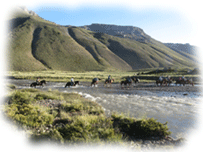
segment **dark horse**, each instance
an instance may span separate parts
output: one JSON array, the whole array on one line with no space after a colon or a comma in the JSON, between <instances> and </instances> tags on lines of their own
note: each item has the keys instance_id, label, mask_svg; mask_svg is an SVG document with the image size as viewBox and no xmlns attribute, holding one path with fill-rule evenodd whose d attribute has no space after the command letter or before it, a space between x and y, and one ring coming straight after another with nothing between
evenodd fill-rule
<instances>
[{"instance_id":1,"label":"dark horse","mask_svg":"<svg viewBox=\"0 0 203 152\"><path fill-rule=\"evenodd\" d=\"M94 78L91 83L91 87L92 85L96 86L94 85L98 84L99 80L102 80L99 78Z\"/></svg>"},{"instance_id":2,"label":"dark horse","mask_svg":"<svg viewBox=\"0 0 203 152\"><path fill-rule=\"evenodd\" d=\"M120 85L121 83L121 87L123 83L125 86L127 85L131 86L132 82L133 81L124 80L126 81L121 81Z\"/></svg>"},{"instance_id":3,"label":"dark horse","mask_svg":"<svg viewBox=\"0 0 203 152\"><path fill-rule=\"evenodd\" d=\"M178 84L182 85L181 84L184 86L186 85L184 84L192 84L190 85L194 86L194 84L191 78L191 80L178 79L178 81L177 79L175 84L177 85Z\"/></svg>"},{"instance_id":4,"label":"dark horse","mask_svg":"<svg viewBox=\"0 0 203 152\"><path fill-rule=\"evenodd\" d=\"M44 80L43 80L39 82L35 82L31 83L30 87L35 87L35 89L37 85L42 86L43 87L45 83L46 85L46 81Z\"/></svg>"},{"instance_id":5,"label":"dark horse","mask_svg":"<svg viewBox=\"0 0 203 152\"><path fill-rule=\"evenodd\" d=\"M76 81L72 84L71 82L67 82L65 86L65 89L68 85L68 87L73 86L79 85L79 81Z\"/></svg>"},{"instance_id":6,"label":"dark horse","mask_svg":"<svg viewBox=\"0 0 203 152\"><path fill-rule=\"evenodd\" d=\"M133 77L132 79L135 83L139 83L141 81L137 78Z\"/></svg>"},{"instance_id":7,"label":"dark horse","mask_svg":"<svg viewBox=\"0 0 203 152\"><path fill-rule=\"evenodd\" d=\"M172 83L173 79L171 78L163 78L163 80L158 80L160 79L156 80L156 83L157 87L159 83L160 85L161 87L163 83L164 84L167 85L168 83L168 86Z\"/></svg>"},{"instance_id":8,"label":"dark horse","mask_svg":"<svg viewBox=\"0 0 203 152\"><path fill-rule=\"evenodd\" d=\"M108 82L111 86L112 82L114 82L114 79L108 80L107 78L104 83L105 86L105 83L107 87Z\"/></svg>"}]
</instances>

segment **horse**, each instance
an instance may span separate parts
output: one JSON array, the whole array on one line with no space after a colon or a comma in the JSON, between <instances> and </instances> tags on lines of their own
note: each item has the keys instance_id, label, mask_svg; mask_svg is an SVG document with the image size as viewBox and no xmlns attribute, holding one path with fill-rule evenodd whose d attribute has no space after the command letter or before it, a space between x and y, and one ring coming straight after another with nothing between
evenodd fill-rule
<instances>
[{"instance_id":1,"label":"horse","mask_svg":"<svg viewBox=\"0 0 203 152\"><path fill-rule=\"evenodd\" d=\"M104 83L104 86L106 83L106 87L108 82L111 86L112 82L114 82L114 79L108 80L107 78Z\"/></svg>"},{"instance_id":2,"label":"horse","mask_svg":"<svg viewBox=\"0 0 203 152\"><path fill-rule=\"evenodd\" d=\"M100 79L101 80L100 78L94 78L91 83L91 87L93 84L95 88L96 83L97 85Z\"/></svg>"},{"instance_id":3,"label":"horse","mask_svg":"<svg viewBox=\"0 0 203 152\"><path fill-rule=\"evenodd\" d=\"M35 82L31 83L30 87L35 87L35 89L37 85L42 86L43 87L45 83L46 85L46 81L44 80L43 80L39 82Z\"/></svg>"},{"instance_id":4,"label":"horse","mask_svg":"<svg viewBox=\"0 0 203 152\"><path fill-rule=\"evenodd\" d=\"M181 85L181 83L184 87L185 85L186 84L192 84L190 85L194 86L194 84L191 78L191 80L178 79L178 81L177 79L175 84L177 85L177 84Z\"/></svg>"},{"instance_id":5,"label":"horse","mask_svg":"<svg viewBox=\"0 0 203 152\"><path fill-rule=\"evenodd\" d=\"M166 79L161 80L159 79L157 80L156 81L156 82L157 87L159 83L160 85L161 87L162 85L163 84L167 84Z\"/></svg>"},{"instance_id":6,"label":"horse","mask_svg":"<svg viewBox=\"0 0 203 152\"><path fill-rule=\"evenodd\" d=\"M132 79L135 83L139 83L141 81L137 78L133 77Z\"/></svg>"},{"instance_id":7,"label":"horse","mask_svg":"<svg viewBox=\"0 0 203 152\"><path fill-rule=\"evenodd\" d=\"M68 87L73 86L79 85L79 81L76 81L72 84L71 82L67 82L65 86L65 89L68 85Z\"/></svg>"},{"instance_id":8,"label":"horse","mask_svg":"<svg viewBox=\"0 0 203 152\"><path fill-rule=\"evenodd\" d=\"M166 85L167 83L169 87L172 82L174 80L171 78L167 78L169 79L165 79Z\"/></svg>"},{"instance_id":9,"label":"horse","mask_svg":"<svg viewBox=\"0 0 203 152\"><path fill-rule=\"evenodd\" d=\"M163 78L163 80L157 79L159 80L156 80L157 87L158 86L159 82L161 87L163 83L164 84L167 86L168 85L169 87L173 80L172 78L171 78Z\"/></svg>"},{"instance_id":10,"label":"horse","mask_svg":"<svg viewBox=\"0 0 203 152\"><path fill-rule=\"evenodd\" d=\"M120 85L121 83L121 87L123 83L125 86L127 85L131 86L132 82L133 81L124 80L126 81L121 81Z\"/></svg>"}]
</instances>

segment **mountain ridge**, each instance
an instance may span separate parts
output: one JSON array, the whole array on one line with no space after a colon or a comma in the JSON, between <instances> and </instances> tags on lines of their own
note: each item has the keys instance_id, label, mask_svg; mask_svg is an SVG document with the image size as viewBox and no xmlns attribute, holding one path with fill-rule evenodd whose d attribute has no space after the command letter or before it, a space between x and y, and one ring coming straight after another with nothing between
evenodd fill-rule
<instances>
[{"instance_id":1,"label":"mountain ridge","mask_svg":"<svg viewBox=\"0 0 203 152\"><path fill-rule=\"evenodd\" d=\"M87 25L82 27L70 26L62 26L45 20L34 13L29 13L29 11L21 12L16 14L9 19L10 27L9 33L10 37L10 46L8 47L9 53L8 52L9 69L19 71L48 70L46 69L55 70L75 71L114 70L128 71L133 69L148 68L171 67L195 67L198 65L192 60L195 60L194 55L188 55L188 53L182 53L175 51L164 44L154 39L145 33L141 28L130 26L122 26L103 24L92 24L92 26L103 26L95 31L91 30Z\"/></svg>"}]
</instances>

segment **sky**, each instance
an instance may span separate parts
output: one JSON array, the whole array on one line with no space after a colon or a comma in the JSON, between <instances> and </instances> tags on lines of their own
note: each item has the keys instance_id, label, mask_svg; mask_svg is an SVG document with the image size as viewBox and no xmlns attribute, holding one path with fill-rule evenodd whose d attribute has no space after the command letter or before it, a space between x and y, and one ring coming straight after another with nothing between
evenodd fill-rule
<instances>
[{"instance_id":1,"label":"sky","mask_svg":"<svg viewBox=\"0 0 203 152\"><path fill-rule=\"evenodd\" d=\"M194 7L191 3L180 3L172 1L169 3L156 3L156 1L153 3L144 0L143 3L139 3L136 1L127 1L129 0L122 1L120 0L109 2L105 0L103 1L87 1L79 0L77 4L77 0L75 3L40 3L36 5L25 5L28 9L34 11L41 17L45 19L56 23L62 25L71 25L78 26L89 25L93 23L111 24L120 25L126 25L138 27L144 30L146 34L147 34L159 41L166 43L189 43L192 45L199 45L194 38L198 33L197 28L198 24L193 21L197 15L197 10L191 9L198 7L197 3Z\"/></svg>"},{"instance_id":2,"label":"sky","mask_svg":"<svg viewBox=\"0 0 203 152\"><path fill-rule=\"evenodd\" d=\"M153 7L138 9L137 7L129 9L128 7L122 6L117 6L111 5L107 7L101 6L97 6L89 5L79 7L71 8L64 6L59 6L61 5L56 6L52 5L47 6L45 5L41 5L36 7L29 6L27 10L31 10L35 12L41 17L45 19L56 23L62 25L71 25L78 26L89 25L93 23L111 24L118 25L126 25L138 27L144 30L146 34L147 34L156 39L162 42L183 43L189 43L195 45L190 39L190 36L194 34L193 31L193 26L191 22L183 15L174 9L167 8L165 9Z\"/></svg>"}]
</instances>

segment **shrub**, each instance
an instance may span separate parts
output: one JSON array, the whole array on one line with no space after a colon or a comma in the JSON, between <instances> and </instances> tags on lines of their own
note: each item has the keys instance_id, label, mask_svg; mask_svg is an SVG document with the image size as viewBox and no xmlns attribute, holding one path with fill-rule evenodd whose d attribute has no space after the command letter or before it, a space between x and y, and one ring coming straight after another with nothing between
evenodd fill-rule
<instances>
[{"instance_id":1,"label":"shrub","mask_svg":"<svg viewBox=\"0 0 203 152\"><path fill-rule=\"evenodd\" d=\"M97 115L104 114L104 111L101 106L100 106L96 104L90 104L92 103L87 104L86 102L81 102L77 101L79 102L67 103L63 103L61 104L61 108L67 112L76 112L83 111L88 114Z\"/></svg>"},{"instance_id":2,"label":"shrub","mask_svg":"<svg viewBox=\"0 0 203 152\"><path fill-rule=\"evenodd\" d=\"M121 139L121 135L115 134L114 130L113 125L110 119L108 118L96 116L82 116L78 117L75 117L73 120L71 124L66 124L66 126L62 128L62 127L58 129L60 133L66 141L73 142L83 142L102 141L112 141L119 140Z\"/></svg>"},{"instance_id":3,"label":"shrub","mask_svg":"<svg viewBox=\"0 0 203 152\"><path fill-rule=\"evenodd\" d=\"M19 123L23 125L29 126L32 127L38 127L42 125L46 125L51 124L53 123L53 119L54 119L53 115L51 115L44 111L42 111L36 106L31 105L29 104L25 104L25 103L21 105L17 104L13 104L7 107L7 115Z\"/></svg>"},{"instance_id":4,"label":"shrub","mask_svg":"<svg viewBox=\"0 0 203 152\"><path fill-rule=\"evenodd\" d=\"M57 129L53 129L46 131L41 131L43 132L39 133L36 131L31 135L31 139L35 141L36 142L41 142L41 141L49 139L51 141L57 142L64 143L64 139L63 138Z\"/></svg>"},{"instance_id":5,"label":"shrub","mask_svg":"<svg viewBox=\"0 0 203 152\"><path fill-rule=\"evenodd\" d=\"M50 93L51 94L43 93L38 93L37 95L36 93L35 99L38 100L50 99L54 100L54 99L58 100L59 98L61 100L62 97L61 96L57 96Z\"/></svg>"},{"instance_id":6,"label":"shrub","mask_svg":"<svg viewBox=\"0 0 203 152\"><path fill-rule=\"evenodd\" d=\"M159 122L157 122L157 120L153 118L147 119L137 120L133 118L125 117L117 115L113 114L115 115L112 115L113 124L114 128L120 132L121 132L126 136L130 138L142 138L161 137L166 137L166 136L171 134L170 130L169 132L168 130L167 123L163 124Z\"/></svg>"},{"instance_id":7,"label":"shrub","mask_svg":"<svg viewBox=\"0 0 203 152\"><path fill-rule=\"evenodd\" d=\"M30 101L33 101L33 98L31 98L29 93L25 92L15 91L14 93L10 98L9 103L13 103L16 104L14 103L22 105L23 103L27 104L32 102Z\"/></svg>"}]
</instances>

